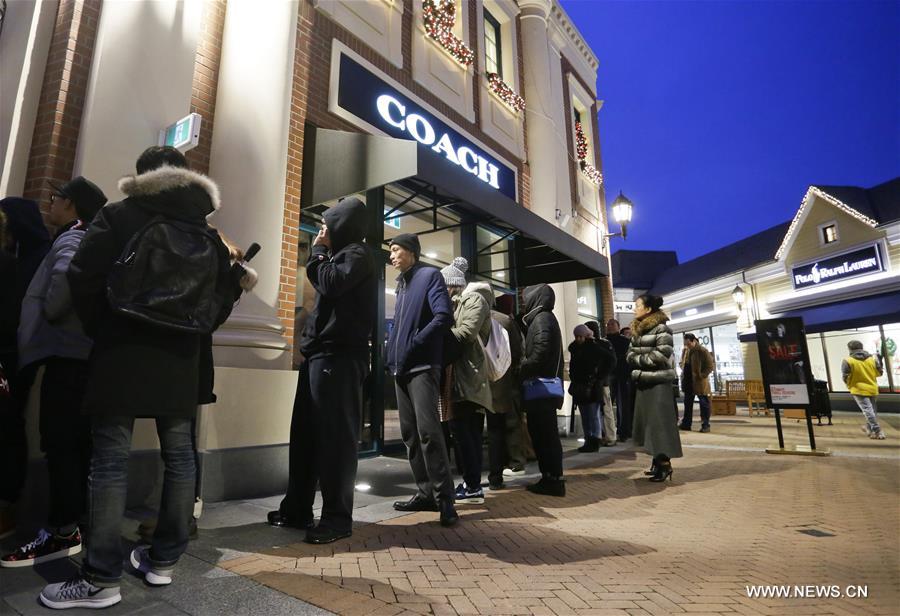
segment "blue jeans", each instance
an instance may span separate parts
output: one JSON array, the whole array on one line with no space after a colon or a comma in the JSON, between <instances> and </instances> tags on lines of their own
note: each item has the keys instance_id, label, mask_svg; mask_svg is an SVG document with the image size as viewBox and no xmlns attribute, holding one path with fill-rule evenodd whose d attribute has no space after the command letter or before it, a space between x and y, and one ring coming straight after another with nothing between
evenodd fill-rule
<instances>
[{"instance_id":1,"label":"blue jeans","mask_svg":"<svg viewBox=\"0 0 900 616\"><path fill-rule=\"evenodd\" d=\"M601 438L600 409L602 403L596 402L590 403L578 403L577 406L581 415L582 427L585 437ZM614 434L606 438L616 438Z\"/></svg>"},{"instance_id":2,"label":"blue jeans","mask_svg":"<svg viewBox=\"0 0 900 616\"><path fill-rule=\"evenodd\" d=\"M93 449L88 484L90 526L82 572L85 578L97 586L118 586L122 573L123 555L121 541L121 525L126 505L128 464L134 421L133 417L111 416L93 417L92 434ZM191 418L163 417L155 419L165 471L158 522L151 545L150 556L153 563L161 567L169 567L175 564L187 547L190 521L193 512L196 468L191 433Z\"/></svg>"},{"instance_id":3,"label":"blue jeans","mask_svg":"<svg viewBox=\"0 0 900 616\"><path fill-rule=\"evenodd\" d=\"M681 425L687 428L692 427L693 413L693 405L695 394L699 401L701 421L701 427L706 428L710 427L710 417L711 413L709 396L697 394L690 390L684 391L684 413Z\"/></svg>"},{"instance_id":4,"label":"blue jeans","mask_svg":"<svg viewBox=\"0 0 900 616\"><path fill-rule=\"evenodd\" d=\"M877 406L876 397L872 396L865 396L853 395L854 399L866 418L868 427L871 433L875 433L879 432L880 428L877 417Z\"/></svg>"}]
</instances>

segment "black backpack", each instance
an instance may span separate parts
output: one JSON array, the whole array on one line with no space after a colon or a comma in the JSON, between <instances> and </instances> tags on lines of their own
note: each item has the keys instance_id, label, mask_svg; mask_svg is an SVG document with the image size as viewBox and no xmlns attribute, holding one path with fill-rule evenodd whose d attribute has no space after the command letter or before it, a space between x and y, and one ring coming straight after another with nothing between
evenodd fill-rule
<instances>
[{"instance_id":1,"label":"black backpack","mask_svg":"<svg viewBox=\"0 0 900 616\"><path fill-rule=\"evenodd\" d=\"M110 272L107 282L107 298L114 312L147 324L172 331L208 334L214 330L223 304L223 298L216 292L220 267L219 242L216 232L204 223L197 224L156 216L131 238Z\"/></svg>"}]
</instances>

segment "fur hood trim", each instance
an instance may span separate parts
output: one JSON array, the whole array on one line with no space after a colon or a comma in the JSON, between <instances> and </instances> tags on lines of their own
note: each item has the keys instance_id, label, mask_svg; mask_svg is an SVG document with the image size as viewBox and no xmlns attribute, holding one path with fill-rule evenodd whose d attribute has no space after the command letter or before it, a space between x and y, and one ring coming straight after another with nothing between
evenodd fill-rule
<instances>
[{"instance_id":1,"label":"fur hood trim","mask_svg":"<svg viewBox=\"0 0 900 616\"><path fill-rule=\"evenodd\" d=\"M178 188L184 188L192 184L197 184L209 195L214 211L218 210L221 206L219 188L209 177L184 168L180 168L165 165L156 169L142 174L124 177L119 180L118 187L121 192L129 197L147 197Z\"/></svg>"},{"instance_id":2,"label":"fur hood trim","mask_svg":"<svg viewBox=\"0 0 900 616\"><path fill-rule=\"evenodd\" d=\"M240 285L243 290L249 292L256 286L259 277L257 271L248 265L244 264L242 266L245 271L244 275L240 278Z\"/></svg>"},{"instance_id":3,"label":"fur hood trim","mask_svg":"<svg viewBox=\"0 0 900 616\"><path fill-rule=\"evenodd\" d=\"M639 336L646 334L658 326L664 324L669 321L669 316L664 312L660 310L657 310L640 319L636 319L632 322L631 327L633 333Z\"/></svg>"}]
</instances>

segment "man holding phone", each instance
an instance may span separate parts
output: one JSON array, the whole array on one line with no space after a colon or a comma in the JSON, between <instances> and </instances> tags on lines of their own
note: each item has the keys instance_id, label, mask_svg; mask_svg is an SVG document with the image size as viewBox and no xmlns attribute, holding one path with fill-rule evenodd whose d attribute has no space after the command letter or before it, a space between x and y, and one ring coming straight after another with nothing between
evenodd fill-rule
<instances>
[{"instance_id":1,"label":"man holding phone","mask_svg":"<svg viewBox=\"0 0 900 616\"><path fill-rule=\"evenodd\" d=\"M306 543L327 544L351 535L353 502L357 467L357 453L363 401L363 384L368 374L370 335L375 322L376 270L370 251L363 242L366 226L366 205L356 197L341 200L324 214L324 224L315 238L306 267L307 278L317 292L315 304L301 337L300 349L306 361L301 366L291 426L288 491L278 511L269 512L268 523L306 529ZM323 507L318 527L313 525L313 506L317 480L322 493Z\"/></svg>"}]
</instances>

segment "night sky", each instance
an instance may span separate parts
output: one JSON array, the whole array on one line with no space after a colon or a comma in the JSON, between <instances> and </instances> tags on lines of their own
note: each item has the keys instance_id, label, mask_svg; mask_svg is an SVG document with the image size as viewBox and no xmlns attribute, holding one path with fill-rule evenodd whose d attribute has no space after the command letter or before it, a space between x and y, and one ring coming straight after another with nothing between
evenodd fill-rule
<instances>
[{"instance_id":1,"label":"night sky","mask_svg":"<svg viewBox=\"0 0 900 616\"><path fill-rule=\"evenodd\" d=\"M900 2L859 0L841 2L723 1L718 2L559 0L599 59L598 98L605 101L599 113L603 166L608 204L622 190L636 205L627 240L612 238L612 250L627 249L677 250L681 262L792 218L809 184L873 186L900 174Z\"/></svg>"}]
</instances>

